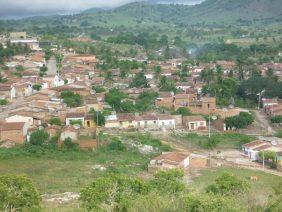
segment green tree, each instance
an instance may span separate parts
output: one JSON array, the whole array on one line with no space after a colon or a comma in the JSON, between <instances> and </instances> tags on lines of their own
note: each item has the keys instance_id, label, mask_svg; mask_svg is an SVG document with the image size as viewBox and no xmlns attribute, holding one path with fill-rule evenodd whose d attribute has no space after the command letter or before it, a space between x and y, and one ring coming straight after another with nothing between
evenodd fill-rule
<instances>
[{"instance_id":1,"label":"green tree","mask_svg":"<svg viewBox=\"0 0 282 212\"><path fill-rule=\"evenodd\" d=\"M39 194L32 182L31 180L24 176L8 175L4 175L0 176L0 210L3 211L8 211L29 210L37 208L38 209L40 205L40 201L41 199Z\"/></svg>"},{"instance_id":2,"label":"green tree","mask_svg":"<svg viewBox=\"0 0 282 212\"><path fill-rule=\"evenodd\" d=\"M42 89L42 85L38 84L34 84L33 86L32 84L32 88L37 91L41 90Z\"/></svg>"},{"instance_id":3,"label":"green tree","mask_svg":"<svg viewBox=\"0 0 282 212\"><path fill-rule=\"evenodd\" d=\"M61 122L60 118L56 117L54 117L50 119L49 122L50 125L54 125L61 126L62 123Z\"/></svg>"},{"instance_id":4,"label":"green tree","mask_svg":"<svg viewBox=\"0 0 282 212\"><path fill-rule=\"evenodd\" d=\"M112 88L112 90L111 88L107 94L106 92L105 100L108 104L112 106L115 110L121 110L121 106L122 100L123 100L129 96L125 93L116 88Z\"/></svg>"},{"instance_id":5,"label":"green tree","mask_svg":"<svg viewBox=\"0 0 282 212\"><path fill-rule=\"evenodd\" d=\"M241 179L240 179L233 175L228 173L224 173L224 174L215 180L215 183L207 187L206 190L209 193L219 194L226 195L235 195L246 192L249 188L249 184L245 181Z\"/></svg>"},{"instance_id":6,"label":"green tree","mask_svg":"<svg viewBox=\"0 0 282 212\"><path fill-rule=\"evenodd\" d=\"M175 86L175 82L174 81L170 79L165 76L162 76L159 81L158 88L159 86L160 91L173 91L175 92L177 90Z\"/></svg>"},{"instance_id":7,"label":"green tree","mask_svg":"<svg viewBox=\"0 0 282 212\"><path fill-rule=\"evenodd\" d=\"M101 93L106 91L104 87L102 86L96 85L98 86L92 86L92 90L93 90L97 93Z\"/></svg>"},{"instance_id":8,"label":"green tree","mask_svg":"<svg viewBox=\"0 0 282 212\"><path fill-rule=\"evenodd\" d=\"M79 147L77 143L74 143L70 137L67 138L63 141L62 148L69 150L78 150Z\"/></svg>"},{"instance_id":9,"label":"green tree","mask_svg":"<svg viewBox=\"0 0 282 212\"><path fill-rule=\"evenodd\" d=\"M69 107L78 107L82 105L83 104L83 100L81 96L80 95L75 93L71 91L66 90L61 93L61 98L62 98L64 103Z\"/></svg>"},{"instance_id":10,"label":"green tree","mask_svg":"<svg viewBox=\"0 0 282 212\"><path fill-rule=\"evenodd\" d=\"M49 138L49 134L43 130L38 130L34 131L30 136L30 138L29 142L33 145L41 145L46 144Z\"/></svg>"},{"instance_id":11,"label":"green tree","mask_svg":"<svg viewBox=\"0 0 282 212\"><path fill-rule=\"evenodd\" d=\"M93 119L94 122L99 126L104 126L105 124L105 117L103 113L104 112L98 111L96 111L92 108L91 108L89 113Z\"/></svg>"},{"instance_id":12,"label":"green tree","mask_svg":"<svg viewBox=\"0 0 282 212\"><path fill-rule=\"evenodd\" d=\"M176 114L178 114L184 116L188 116L192 115L192 113L188 108L184 107L181 107L177 109Z\"/></svg>"},{"instance_id":13,"label":"green tree","mask_svg":"<svg viewBox=\"0 0 282 212\"><path fill-rule=\"evenodd\" d=\"M147 79L143 71L142 71L138 73L137 73L133 79L130 85L130 87L144 88L148 88L149 87Z\"/></svg>"},{"instance_id":14,"label":"green tree","mask_svg":"<svg viewBox=\"0 0 282 212\"><path fill-rule=\"evenodd\" d=\"M252 115L246 112L240 112L240 114L236 116L231 117L227 117L225 120L226 125L228 128L232 128L241 129L245 128L253 123L254 119Z\"/></svg>"}]
</instances>

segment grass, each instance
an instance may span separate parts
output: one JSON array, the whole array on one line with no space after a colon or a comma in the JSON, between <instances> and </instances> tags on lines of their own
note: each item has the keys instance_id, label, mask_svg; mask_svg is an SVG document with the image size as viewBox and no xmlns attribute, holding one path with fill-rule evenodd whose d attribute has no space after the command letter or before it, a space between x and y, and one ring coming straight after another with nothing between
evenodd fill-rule
<instances>
[{"instance_id":1,"label":"grass","mask_svg":"<svg viewBox=\"0 0 282 212\"><path fill-rule=\"evenodd\" d=\"M228 172L233 174L238 177L245 180L250 184L250 188L248 196L257 202L264 204L268 196L273 193L273 187L276 187L280 183L282 183L282 177L277 176L259 171L251 170L242 168L220 167L222 168L210 169L205 169L200 172L201 176L195 177L190 185L191 189L201 192L204 192L206 187L214 183L216 178L220 177L224 172ZM251 181L249 176L257 176L259 181Z\"/></svg>"},{"instance_id":2,"label":"grass","mask_svg":"<svg viewBox=\"0 0 282 212\"><path fill-rule=\"evenodd\" d=\"M136 152L131 151L121 152L102 151L97 152L49 152L39 156L32 154L28 155L10 154L10 157L7 156L7 152L5 158L0 159L0 174L24 174L31 178L34 182L40 193L58 193L70 191L76 192L102 174L104 174L104 172L93 170L92 166L97 164L105 166L107 168L107 172L113 171L131 175L136 174L144 170L144 168L148 162L150 156L144 156ZM15 150L5 150L8 151L17 151ZM2 149L0 153L4 153Z\"/></svg>"},{"instance_id":3,"label":"grass","mask_svg":"<svg viewBox=\"0 0 282 212\"><path fill-rule=\"evenodd\" d=\"M223 134L216 134L212 135L213 138L219 141L219 142L216 147L216 149L238 149L244 143L250 142L251 141L255 139L254 137L246 135L235 133L227 133ZM191 149L200 149L205 148L205 144L209 141L209 137L206 135L201 135L194 133L183 133L181 134L171 134L170 136L172 140L178 140L188 148Z\"/></svg>"}]
</instances>

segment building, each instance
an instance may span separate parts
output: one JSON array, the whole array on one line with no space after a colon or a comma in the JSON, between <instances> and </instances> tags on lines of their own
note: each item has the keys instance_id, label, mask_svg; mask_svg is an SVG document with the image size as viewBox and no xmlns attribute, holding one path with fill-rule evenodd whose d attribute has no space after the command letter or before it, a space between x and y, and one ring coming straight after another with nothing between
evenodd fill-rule
<instances>
[{"instance_id":1,"label":"building","mask_svg":"<svg viewBox=\"0 0 282 212\"><path fill-rule=\"evenodd\" d=\"M151 160L148 169L151 173L152 172L159 170L166 170L179 168L182 169L187 169L189 165L189 153L179 152L169 152L167 153L163 153L160 155Z\"/></svg>"},{"instance_id":2,"label":"building","mask_svg":"<svg viewBox=\"0 0 282 212\"><path fill-rule=\"evenodd\" d=\"M174 105L173 104L174 99L173 94L174 93L168 92L160 92L159 95L160 96L156 99L155 104L158 107L164 107L172 109Z\"/></svg>"},{"instance_id":3,"label":"building","mask_svg":"<svg viewBox=\"0 0 282 212\"><path fill-rule=\"evenodd\" d=\"M272 145L269 143L264 141L258 140L256 140L249 143L242 145L242 149L244 154L249 157L252 161L254 161L258 160L258 153L263 150L265 150L271 147Z\"/></svg>"},{"instance_id":4,"label":"building","mask_svg":"<svg viewBox=\"0 0 282 212\"><path fill-rule=\"evenodd\" d=\"M9 123L20 122L28 123L29 128L30 127L34 125L34 122L33 117L29 116L14 115L12 116L11 116L5 119L5 121Z\"/></svg>"},{"instance_id":5,"label":"building","mask_svg":"<svg viewBox=\"0 0 282 212\"><path fill-rule=\"evenodd\" d=\"M65 121L67 126L68 126L75 123L76 124L81 124L83 127L85 124L85 113L67 113L66 116L66 121Z\"/></svg>"},{"instance_id":6,"label":"building","mask_svg":"<svg viewBox=\"0 0 282 212\"><path fill-rule=\"evenodd\" d=\"M78 132L79 130L73 126L71 125L67 126L66 126L62 129L60 137L60 140L63 141L68 138L71 138L73 142L74 141L77 141L78 139Z\"/></svg>"},{"instance_id":7,"label":"building","mask_svg":"<svg viewBox=\"0 0 282 212\"><path fill-rule=\"evenodd\" d=\"M205 119L201 116L184 116L182 117L183 125L183 126L187 127L190 130L205 130L207 128L207 124Z\"/></svg>"},{"instance_id":8,"label":"building","mask_svg":"<svg viewBox=\"0 0 282 212\"><path fill-rule=\"evenodd\" d=\"M175 124L175 120L171 115L163 114L158 114L157 116L158 122L157 120L158 128L161 129L175 129L176 123Z\"/></svg>"},{"instance_id":9,"label":"building","mask_svg":"<svg viewBox=\"0 0 282 212\"><path fill-rule=\"evenodd\" d=\"M27 122L5 122L0 124L0 140L3 141L8 140L12 141L16 144L23 144L26 139L27 134L28 130L29 127Z\"/></svg>"}]
</instances>

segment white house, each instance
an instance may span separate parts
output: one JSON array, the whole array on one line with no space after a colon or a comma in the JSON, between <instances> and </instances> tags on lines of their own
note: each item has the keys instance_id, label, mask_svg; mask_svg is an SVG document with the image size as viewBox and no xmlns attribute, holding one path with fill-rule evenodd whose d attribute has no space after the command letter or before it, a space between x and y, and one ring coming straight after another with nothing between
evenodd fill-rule
<instances>
[{"instance_id":1,"label":"white house","mask_svg":"<svg viewBox=\"0 0 282 212\"><path fill-rule=\"evenodd\" d=\"M157 123L159 128L164 129L175 129L175 120L171 115L161 114L162 115L157 115L158 120Z\"/></svg>"},{"instance_id":2,"label":"white house","mask_svg":"<svg viewBox=\"0 0 282 212\"><path fill-rule=\"evenodd\" d=\"M72 122L80 122L82 126L84 126L85 118L85 113L67 113L66 116L66 124L67 126L71 125Z\"/></svg>"},{"instance_id":3,"label":"white house","mask_svg":"<svg viewBox=\"0 0 282 212\"><path fill-rule=\"evenodd\" d=\"M190 130L202 130L206 129L207 125L206 120L201 116L183 116L182 121L184 126L186 127Z\"/></svg>"},{"instance_id":4,"label":"white house","mask_svg":"<svg viewBox=\"0 0 282 212\"><path fill-rule=\"evenodd\" d=\"M252 161L254 161L258 160L258 153L262 150L264 150L272 146L271 145L271 144L267 142L258 140L256 140L249 143L242 145L242 149L245 155L249 157Z\"/></svg>"},{"instance_id":5,"label":"white house","mask_svg":"<svg viewBox=\"0 0 282 212\"><path fill-rule=\"evenodd\" d=\"M34 121L33 117L25 116L18 115L15 115L11 116L5 119L6 122L8 123L19 122L23 122L28 124L28 129L31 125L32 127L34 123Z\"/></svg>"},{"instance_id":6,"label":"white house","mask_svg":"<svg viewBox=\"0 0 282 212\"><path fill-rule=\"evenodd\" d=\"M63 141L68 138L70 138L74 141L78 140L78 129L74 128L76 127L71 126L67 126L63 128L61 133L60 136L60 140Z\"/></svg>"}]
</instances>

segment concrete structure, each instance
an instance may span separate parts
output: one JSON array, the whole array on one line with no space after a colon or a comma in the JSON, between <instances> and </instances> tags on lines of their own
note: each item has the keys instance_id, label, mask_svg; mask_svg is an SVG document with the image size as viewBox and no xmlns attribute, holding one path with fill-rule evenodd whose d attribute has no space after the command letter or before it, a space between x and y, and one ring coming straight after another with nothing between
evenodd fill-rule
<instances>
[{"instance_id":1,"label":"concrete structure","mask_svg":"<svg viewBox=\"0 0 282 212\"><path fill-rule=\"evenodd\" d=\"M205 130L207 128L207 124L205 119L201 116L183 116L183 126L187 127L190 130Z\"/></svg>"}]
</instances>

